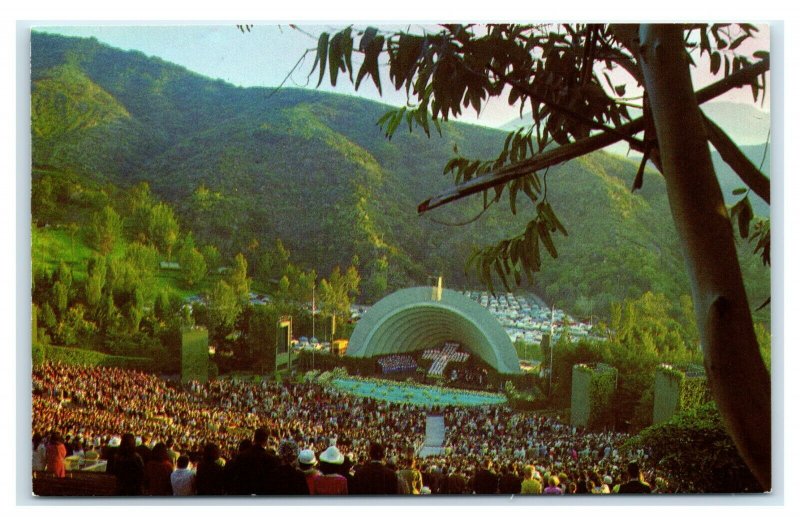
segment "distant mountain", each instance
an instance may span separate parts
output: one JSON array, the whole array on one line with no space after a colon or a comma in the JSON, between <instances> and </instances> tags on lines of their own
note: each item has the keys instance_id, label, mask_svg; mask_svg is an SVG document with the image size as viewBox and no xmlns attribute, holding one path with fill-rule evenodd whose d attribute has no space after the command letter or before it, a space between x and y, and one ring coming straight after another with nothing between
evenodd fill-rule
<instances>
[{"instance_id":1,"label":"distant mountain","mask_svg":"<svg viewBox=\"0 0 800 526\"><path fill-rule=\"evenodd\" d=\"M768 141L771 122L770 114L748 104L725 102L715 102L711 101L702 106L703 111L732 138L735 143L741 146L762 145Z\"/></svg>"},{"instance_id":2,"label":"distant mountain","mask_svg":"<svg viewBox=\"0 0 800 526\"><path fill-rule=\"evenodd\" d=\"M478 196L419 217L415 205L452 184L451 178L439 175L456 146L460 155L488 159L494 157L505 136L501 130L444 122L442 136L400 131L389 142L375 123L390 107L364 99L296 89L239 88L201 76L157 58L111 48L93 40L32 33L32 121L33 164L124 189L144 180L178 211L182 225L192 231L199 242L216 244L224 254L272 246L276 237L282 239L297 262L325 276L334 266L356 262L364 280L385 281L385 290L427 282L429 276L442 274L450 287L476 286L475 276L464 276L464 264L474 249L523 231L534 207L519 200L517 217L511 214L506 197L482 215L483 199ZM648 174L643 190L633 195L629 190L637 164L602 152L550 169L546 175L548 198L571 235L556 240L560 256L555 262L543 255L544 268L531 287L546 299L585 314L606 312L610 303L653 290L674 299L689 290L660 175ZM755 267L758 304L769 294L769 272Z\"/></svg>"},{"instance_id":3,"label":"distant mountain","mask_svg":"<svg viewBox=\"0 0 800 526\"><path fill-rule=\"evenodd\" d=\"M727 203L734 203L742 197L733 194L734 189L746 187L739 177L721 158L718 152L712 150L712 161L719 180L723 195ZM745 156L768 177L770 176L770 156L767 143L762 145L744 146L740 147ZM770 217L770 209L769 205L751 191L749 198L755 214L762 217Z\"/></svg>"},{"instance_id":4,"label":"distant mountain","mask_svg":"<svg viewBox=\"0 0 800 526\"><path fill-rule=\"evenodd\" d=\"M771 121L769 113L760 110L752 105L722 101L718 102L710 101L702 106L702 110L731 137L734 142L741 146L764 144L768 140ZM515 130L530 123L531 115L529 111L520 118L514 119L501 126L500 129L507 131ZM631 118L636 118L641 115L641 111L634 109L630 109Z\"/></svg>"}]
</instances>

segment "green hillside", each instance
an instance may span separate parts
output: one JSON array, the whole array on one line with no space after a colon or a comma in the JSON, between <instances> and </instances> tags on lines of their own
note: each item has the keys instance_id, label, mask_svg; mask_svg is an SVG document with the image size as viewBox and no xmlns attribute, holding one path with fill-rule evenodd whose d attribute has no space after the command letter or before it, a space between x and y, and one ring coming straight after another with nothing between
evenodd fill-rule
<instances>
[{"instance_id":1,"label":"green hillside","mask_svg":"<svg viewBox=\"0 0 800 526\"><path fill-rule=\"evenodd\" d=\"M396 288L426 282L428 276L442 274L448 287L480 286L476 276L464 274L464 263L475 249L522 231L534 207L520 204L517 217L512 215L505 199L467 226L446 226L476 217L484 206L480 195L419 218L415 205L453 183L440 173L456 147L461 156L494 158L506 135L503 131L445 122L442 135L398 132L390 142L375 124L388 107L359 98L295 89L238 88L139 53L114 50L95 41L36 33L32 35L33 165L69 175L77 186L103 188L125 221L127 241L136 240L136 220L122 204L137 183L147 181L155 196L172 206L183 232L191 231L195 244L216 246L225 262L241 251L251 263L251 270L268 267L269 249L280 238L298 266L324 276L355 261L364 282L362 301L372 301ZM558 239L559 259L546 260L534 283L525 285L552 302L583 315L607 315L610 304L654 290L676 302L688 287L660 176L647 175L643 190L633 195L629 189L637 168L634 163L600 152L548 171L548 196L570 236ZM50 175L34 173L34 221L61 227L73 221L83 225L78 206L43 210L36 202L42 181ZM769 296L769 270L754 264L748 247L742 249L754 306ZM43 250L33 257L55 260Z\"/></svg>"}]
</instances>

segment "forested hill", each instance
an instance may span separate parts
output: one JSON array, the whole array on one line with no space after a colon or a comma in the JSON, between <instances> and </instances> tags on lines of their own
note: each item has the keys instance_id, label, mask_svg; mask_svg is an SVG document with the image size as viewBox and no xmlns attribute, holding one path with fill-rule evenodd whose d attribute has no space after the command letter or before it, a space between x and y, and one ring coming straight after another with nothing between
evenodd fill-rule
<instances>
[{"instance_id":1,"label":"forested hill","mask_svg":"<svg viewBox=\"0 0 800 526\"><path fill-rule=\"evenodd\" d=\"M213 244L229 257L239 252L257 253L281 239L299 265L325 275L335 266L356 262L363 279L364 300L372 300L396 288L426 282L429 275L443 274L449 287L478 283L475 276L464 276L464 264L474 249L522 231L534 208L529 202L513 217L506 203L500 203L467 226L448 226L477 216L483 207L480 196L419 218L415 205L453 182L441 170L455 149L464 156L493 159L506 136L504 131L446 122L442 136L399 131L389 142L375 123L389 108L365 99L297 89L240 88L201 76L157 58L111 48L93 40L32 33L32 119L34 167L46 167L46 174L70 173L70 177L126 189L143 180L176 210L182 229L191 230L198 242ZM674 299L689 293L660 175L646 175L644 190L634 195L629 190L637 165L603 152L551 169L547 175L548 197L571 235L557 239L560 256L555 262L543 255L544 267L532 288L547 299L586 314L606 312L610 303L654 290ZM752 302L759 305L769 294L769 273L746 256L747 279L755 287Z\"/></svg>"}]
</instances>

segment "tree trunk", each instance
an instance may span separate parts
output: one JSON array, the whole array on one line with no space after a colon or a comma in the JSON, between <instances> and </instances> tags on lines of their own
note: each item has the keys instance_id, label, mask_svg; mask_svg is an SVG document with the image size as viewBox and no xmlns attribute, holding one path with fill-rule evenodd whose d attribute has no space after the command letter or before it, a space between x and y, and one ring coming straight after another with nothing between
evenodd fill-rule
<instances>
[{"instance_id":1,"label":"tree trunk","mask_svg":"<svg viewBox=\"0 0 800 526\"><path fill-rule=\"evenodd\" d=\"M712 164L701 114L693 90L683 38L683 27L679 25L654 24L641 26L639 33L642 71L654 121L671 211L681 243L688 272L708 381L724 422L742 457L767 492L771 489L771 394L770 377L760 355L734 243L734 233Z\"/></svg>"}]
</instances>

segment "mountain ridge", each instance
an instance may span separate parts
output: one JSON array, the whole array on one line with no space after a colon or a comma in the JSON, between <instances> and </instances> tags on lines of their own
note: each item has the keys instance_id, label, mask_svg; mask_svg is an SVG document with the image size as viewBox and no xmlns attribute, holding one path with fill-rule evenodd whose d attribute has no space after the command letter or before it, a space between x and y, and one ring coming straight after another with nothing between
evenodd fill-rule
<instances>
[{"instance_id":1,"label":"mountain ridge","mask_svg":"<svg viewBox=\"0 0 800 526\"><path fill-rule=\"evenodd\" d=\"M181 223L189 227L199 242L216 244L227 256L254 246L266 247L280 237L301 265L323 274L357 260L366 280L383 271L387 290L426 282L428 275L444 275L450 287L477 286L474 276L464 276L463 266L473 250L522 231L533 212L533 204L520 202L518 214L513 216L505 198L485 212L481 195L419 217L415 206L425 198L453 185L451 179L439 175L457 145L459 154L476 158L493 159L506 134L490 128L451 122L443 123L442 136L399 131L388 141L374 123L391 107L361 98L297 89L238 88L139 53L116 50L95 41L32 33L32 94L37 98L51 69L70 64L115 100L129 115L74 134L61 133L47 139L34 135L33 161L126 188L144 180L178 212ZM648 172L643 190L632 195L629 190L637 164L599 152L548 170L549 198L571 235L557 240L560 259L544 261L544 268L530 287L547 298L574 306L581 301L587 314L607 310L609 303L657 289L673 299L689 292L661 178ZM39 128L60 124L66 115L60 106L46 103L33 119ZM199 208L197 194L203 187L217 196L210 207ZM445 226L479 216L477 220L463 227ZM388 269L379 270L376 261L387 261Z\"/></svg>"}]
</instances>

